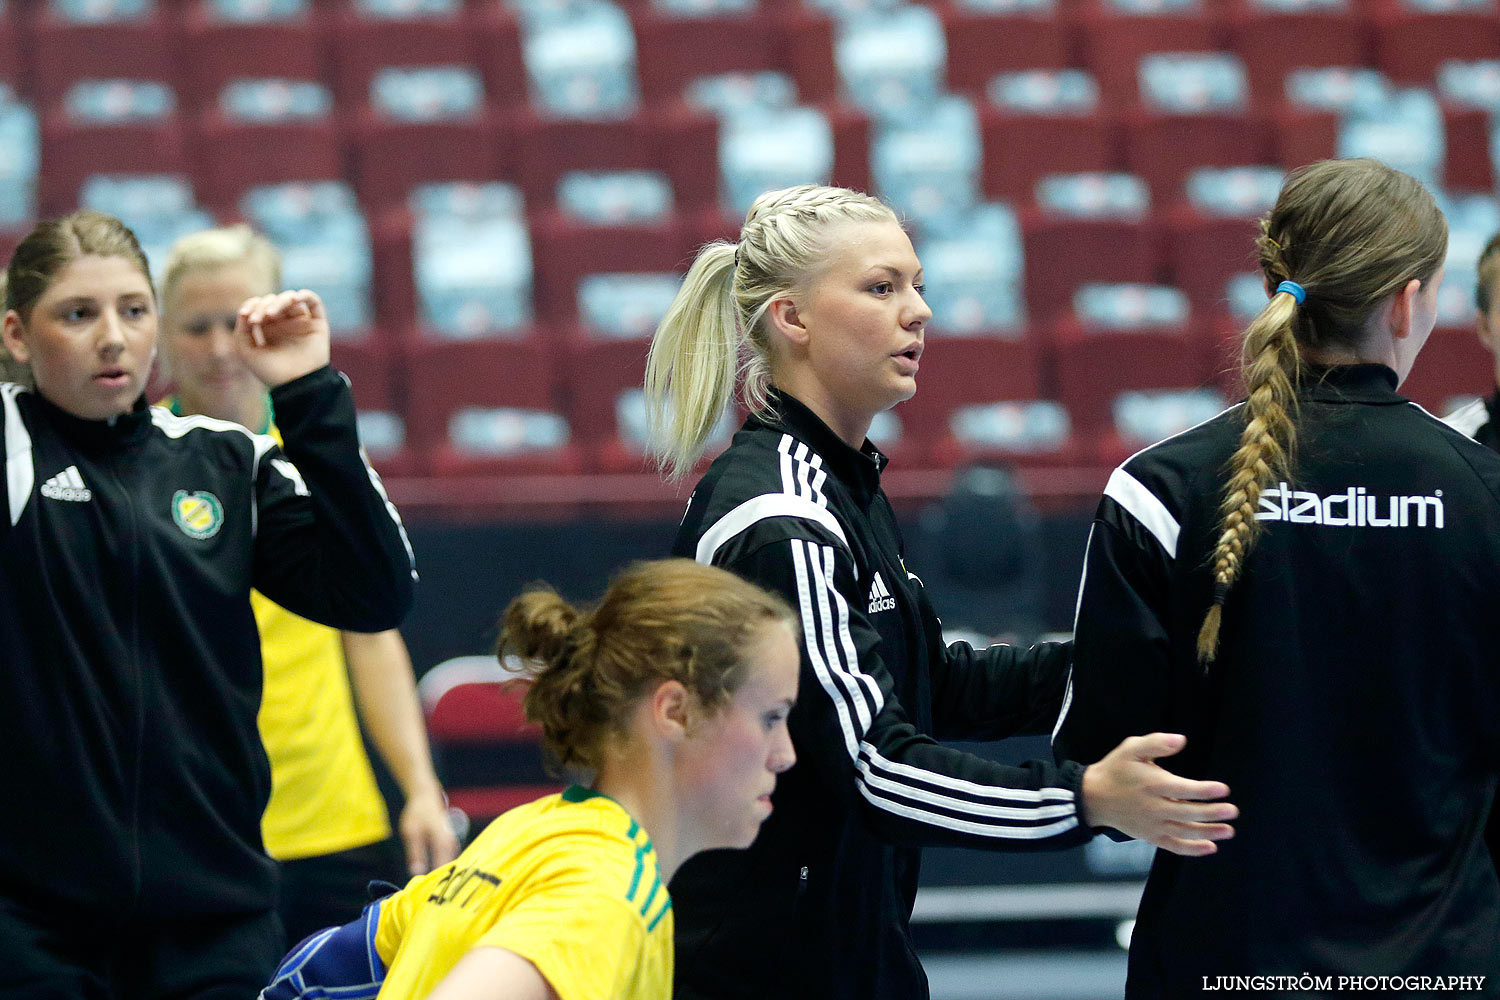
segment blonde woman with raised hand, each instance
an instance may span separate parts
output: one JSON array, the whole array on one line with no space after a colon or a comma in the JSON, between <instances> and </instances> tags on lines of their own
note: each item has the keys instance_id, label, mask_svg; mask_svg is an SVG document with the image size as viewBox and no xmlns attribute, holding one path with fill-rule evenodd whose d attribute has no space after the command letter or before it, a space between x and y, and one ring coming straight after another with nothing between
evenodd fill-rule
<instances>
[{"instance_id":1,"label":"blonde woman with raised hand","mask_svg":"<svg viewBox=\"0 0 1500 1000\"><path fill-rule=\"evenodd\" d=\"M546 744L562 763L590 771L593 781L514 809L493 822L456 860L367 908L358 920L311 937L288 955L263 1000L343 996L463 1000L668 1000L673 982L673 900L666 885L683 861L701 850L747 847L768 815L777 778L795 760L785 721L798 692L796 617L782 600L721 570L681 559L638 564L620 575L593 609L577 609L549 590L533 591L512 602L501 621L500 655L515 652L537 668L525 701L526 715L541 724Z\"/></svg>"},{"instance_id":2,"label":"blonde woman with raised hand","mask_svg":"<svg viewBox=\"0 0 1500 1000\"><path fill-rule=\"evenodd\" d=\"M665 467L679 475L691 469L740 381L752 415L696 487L673 552L725 568L785 596L801 613L802 696L790 722L799 761L777 788L776 811L749 852L708 854L685 865L672 887L678 911L678 997L922 998L928 987L907 931L923 844L1005 850L1056 849L1082 843L1096 826L1121 828L1185 855L1212 853L1235 813L1220 782L1178 779L1151 762L1180 750L1182 737L1160 733L1128 740L1093 768L1039 761L1013 768L942 746L930 736L975 739L1044 730L1062 704L1069 646L944 646L939 622L919 580L904 564L900 535L879 481L887 460L865 437L875 415L914 395L930 311L922 298L922 268L895 214L875 198L842 188L805 186L764 193L751 207L737 243L717 242L702 248L652 343L647 379Z\"/></svg>"},{"instance_id":3,"label":"blonde woman with raised hand","mask_svg":"<svg viewBox=\"0 0 1500 1000\"><path fill-rule=\"evenodd\" d=\"M364 904L370 881L402 881L452 860L460 847L448 821L444 795L433 768L408 652L399 632L344 632L307 620L255 591L252 595L266 679L257 718L271 766L272 792L261 824L266 848L280 868L278 910L288 941L297 941ZM241 303L279 287L282 261L276 247L245 225L185 235L172 246L161 280L163 357L176 391L160 404L179 416L203 415L235 423L253 432L279 438L269 391L235 349L235 317ZM355 704L374 744L401 790L403 801L396 838L362 739Z\"/></svg>"},{"instance_id":4,"label":"blonde woman with raised hand","mask_svg":"<svg viewBox=\"0 0 1500 1000\"><path fill-rule=\"evenodd\" d=\"M1247 400L1210 421L1138 453L1112 474L1093 524L1080 603L1070 701L1055 740L1058 753L1088 761L1105 752L1114 736L1145 726L1183 731L1190 742L1175 764L1186 775L1212 774L1229 782L1243 811L1235 841L1220 854L1190 866L1159 852L1148 881L1131 947L1128 997L1176 997L1225 986L1219 977L1310 974L1324 993L1355 976L1366 990L1427 993L1457 986L1493 995L1500 990L1500 886L1483 838L1500 752L1500 613L1500 456L1442 423L1397 393L1434 324L1449 234L1431 194L1412 178L1373 160L1317 162L1289 176L1256 244L1270 299L1242 336Z\"/></svg>"}]
</instances>

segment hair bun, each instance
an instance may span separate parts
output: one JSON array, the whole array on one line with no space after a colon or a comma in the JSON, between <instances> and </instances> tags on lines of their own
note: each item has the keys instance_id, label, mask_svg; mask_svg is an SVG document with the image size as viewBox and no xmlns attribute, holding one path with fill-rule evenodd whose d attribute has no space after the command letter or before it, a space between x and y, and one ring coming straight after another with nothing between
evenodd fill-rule
<instances>
[{"instance_id":1,"label":"hair bun","mask_svg":"<svg viewBox=\"0 0 1500 1000\"><path fill-rule=\"evenodd\" d=\"M502 623L502 631L507 640L505 652L514 652L523 659L551 666L560 665L576 643L578 630L584 628L579 611L552 590L539 589L519 596L508 608Z\"/></svg>"}]
</instances>

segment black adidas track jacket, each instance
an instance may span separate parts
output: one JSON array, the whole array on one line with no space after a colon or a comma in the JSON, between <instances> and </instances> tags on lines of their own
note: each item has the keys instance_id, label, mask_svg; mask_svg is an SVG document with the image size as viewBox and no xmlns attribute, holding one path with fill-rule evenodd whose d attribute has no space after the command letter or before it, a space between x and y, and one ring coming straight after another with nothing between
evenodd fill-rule
<instances>
[{"instance_id":1,"label":"black adidas track jacket","mask_svg":"<svg viewBox=\"0 0 1500 1000\"><path fill-rule=\"evenodd\" d=\"M261 688L260 647L248 597L251 587L307 617L341 628L373 632L397 626L411 603L414 572L404 531L375 474L360 457L351 395L343 377L326 367L272 391L286 454L269 439L229 423L144 406L109 422L82 421L15 384L0 387L0 649L6 693L0 701L0 799L7 817L0 839L0 896L50 910L127 919L266 911L275 903L274 867L261 846L260 818L270 791L269 767L255 726Z\"/></svg>"},{"instance_id":2,"label":"black adidas track jacket","mask_svg":"<svg viewBox=\"0 0 1500 1000\"><path fill-rule=\"evenodd\" d=\"M922 845L957 845L1007 850L1061 848L1089 839L1078 812L1082 768L1042 761L1010 768L939 745L931 738L994 739L1047 727L1061 704L1069 647L1050 643L1026 649L942 644L940 624L919 580L903 564L901 536L878 479L886 459L872 445L853 450L795 398L774 396L778 420L750 417L693 493L673 553L722 566L785 596L802 617L803 655L799 697L789 721L798 761L778 782L773 813L750 850L709 852L686 862L671 884L677 931L676 995L680 998L924 999L929 991L908 933Z\"/></svg>"},{"instance_id":3,"label":"black adidas track jacket","mask_svg":"<svg viewBox=\"0 0 1500 1000\"><path fill-rule=\"evenodd\" d=\"M1182 997L1217 988L1220 976L1329 975L1336 996L1340 976L1484 976L1483 995L1500 995L1500 886L1483 838L1500 762L1500 458L1396 394L1396 373L1378 364L1309 371L1298 394L1296 478L1262 493L1257 516L1264 530L1225 606L1218 657L1206 672L1195 660L1195 640L1213 590L1210 567L1226 465L1244 427L1240 407L1135 455L1112 474L1091 530L1079 611L1071 686L1054 744L1059 756L1093 762L1127 735L1156 730L1187 734L1187 749L1164 765L1189 777L1224 780L1241 812L1235 836L1210 857L1190 860L1158 851L1143 898L1130 955L1128 998Z\"/></svg>"}]
</instances>

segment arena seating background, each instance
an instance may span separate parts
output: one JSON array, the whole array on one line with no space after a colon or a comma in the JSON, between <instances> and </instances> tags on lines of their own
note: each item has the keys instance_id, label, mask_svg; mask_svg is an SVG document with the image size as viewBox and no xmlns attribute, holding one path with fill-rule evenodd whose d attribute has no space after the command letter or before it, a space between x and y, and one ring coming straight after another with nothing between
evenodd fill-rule
<instances>
[{"instance_id":1,"label":"arena seating background","mask_svg":"<svg viewBox=\"0 0 1500 1000\"><path fill-rule=\"evenodd\" d=\"M249 218L288 248L287 283L319 288L339 321L338 363L354 378L370 450L407 506L505 508L676 502L642 469L639 385L648 334L697 244L734 233L749 192L792 181L827 180L881 192L906 215L926 265L935 315L917 397L873 434L894 455L896 495L940 496L950 468L976 459L1015 462L1033 493L1085 498L1102 484L1101 472L1144 444L1212 413L1235 391L1229 340L1262 300L1249 239L1285 168L1329 155L1377 154L1444 190L1455 233L1444 325L1466 325L1474 253L1496 227L1494 114L1500 99L1500 20L1494 3L1459 0L1025 0L914 5L856 0L493 0L9 0L0 16L0 79L13 91L0 116L10 191L0 244L17 239L35 215L90 204L124 215L158 258L174 236L206 222ZM1430 408L1485 388L1484 357L1464 332L1439 330L1409 387Z\"/></svg>"},{"instance_id":2,"label":"arena seating background","mask_svg":"<svg viewBox=\"0 0 1500 1000\"><path fill-rule=\"evenodd\" d=\"M407 634L420 672L449 656L483 650L495 612L523 581L547 577L575 597L592 593L621 561L664 551L685 493L645 469L639 387L649 334L698 244L734 234L753 191L826 180L881 193L905 215L924 263L934 311L916 397L871 431L895 461L886 479L941 608L989 609L949 622L1026 636L1067 625L1088 513L1110 467L1138 448L1212 414L1236 394L1232 338L1264 300L1250 242L1286 168L1331 155L1375 155L1424 179L1440 194L1454 234L1439 323L1407 390L1434 411L1491 388L1492 364L1470 334L1474 258L1500 223L1496 186L1500 148L1500 4L1491 0L954 0L922 5L875 0L3 0L0 40L0 251L6 254L37 216L89 205L117 213L139 232L157 268L175 236L210 223L249 219L287 250L287 284L322 292L338 327L334 359L352 377L367 445L412 526L425 581ZM1130 899L932 896L918 915L947 929L923 947L986 947L973 927L1008 928L989 944L1106 947ZM1103 842L1093 855L999 856L931 852L928 885L1117 882L1129 893L1145 859ZM990 992L947 970L939 996L1117 996L1120 962L1068 955L1076 990L1051 966L986 968ZM1005 579L975 580L976 539L994 537L997 496L1016 546L980 553ZM970 463L1005 464L1017 475L938 502ZM459 749L443 762L450 782L479 760Z\"/></svg>"}]
</instances>

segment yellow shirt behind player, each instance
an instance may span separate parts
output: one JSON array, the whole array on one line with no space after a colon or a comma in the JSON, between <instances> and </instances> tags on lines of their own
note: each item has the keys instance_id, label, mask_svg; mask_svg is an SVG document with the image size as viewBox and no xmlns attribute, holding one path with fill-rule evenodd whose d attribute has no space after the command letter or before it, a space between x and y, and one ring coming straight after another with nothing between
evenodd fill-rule
<instances>
[{"instance_id":1,"label":"yellow shirt behind player","mask_svg":"<svg viewBox=\"0 0 1500 1000\"><path fill-rule=\"evenodd\" d=\"M534 591L512 601L502 620L500 649L538 666L526 698L527 715L541 724L545 742L562 763L594 771L593 789L576 786L513 810L493 822L455 862L416 879L348 924L316 933L288 953L261 1000L340 996L408 1000L670 1000L673 974L673 919L667 885L680 863L701 850L749 846L770 811L775 779L796 760L785 722L796 695L800 658L794 613L781 599L716 567L678 559L636 564L615 580L596 609L581 612L550 591Z\"/></svg>"},{"instance_id":2,"label":"yellow shirt behind player","mask_svg":"<svg viewBox=\"0 0 1500 1000\"><path fill-rule=\"evenodd\" d=\"M411 881L403 890L380 903L375 945L388 970L380 997L426 997L472 947L502 948L529 961L563 1000L664 1000L671 995L673 966L671 904L649 837L617 802L589 789L577 786L513 810L492 823L456 861Z\"/></svg>"}]
</instances>

